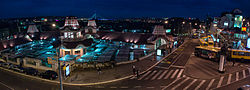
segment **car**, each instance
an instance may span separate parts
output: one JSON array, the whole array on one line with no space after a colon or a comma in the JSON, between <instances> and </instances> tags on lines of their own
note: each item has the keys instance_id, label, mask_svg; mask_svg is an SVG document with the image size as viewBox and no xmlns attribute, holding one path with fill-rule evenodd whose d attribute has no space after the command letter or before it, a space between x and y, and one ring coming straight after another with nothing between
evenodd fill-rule
<instances>
[{"instance_id":1,"label":"car","mask_svg":"<svg viewBox=\"0 0 250 90\"><path fill-rule=\"evenodd\" d=\"M8 68L9 69L12 64L10 63L3 63L1 66L5 68Z\"/></svg>"},{"instance_id":2,"label":"car","mask_svg":"<svg viewBox=\"0 0 250 90\"><path fill-rule=\"evenodd\" d=\"M14 71L15 71L19 72L24 73L24 69L26 69L18 65L17 65L10 68Z\"/></svg>"},{"instance_id":3,"label":"car","mask_svg":"<svg viewBox=\"0 0 250 90\"><path fill-rule=\"evenodd\" d=\"M31 67L27 67L26 69L25 67L23 72L27 74L28 75L34 75L34 76L38 75L38 70L35 69Z\"/></svg>"},{"instance_id":4,"label":"car","mask_svg":"<svg viewBox=\"0 0 250 90\"><path fill-rule=\"evenodd\" d=\"M58 75L57 72L50 70L48 70L46 71L42 73L41 72L39 76L43 78L53 80L57 79Z\"/></svg>"},{"instance_id":5,"label":"car","mask_svg":"<svg viewBox=\"0 0 250 90\"><path fill-rule=\"evenodd\" d=\"M250 90L250 85L244 85L239 88L236 90Z\"/></svg>"}]
</instances>

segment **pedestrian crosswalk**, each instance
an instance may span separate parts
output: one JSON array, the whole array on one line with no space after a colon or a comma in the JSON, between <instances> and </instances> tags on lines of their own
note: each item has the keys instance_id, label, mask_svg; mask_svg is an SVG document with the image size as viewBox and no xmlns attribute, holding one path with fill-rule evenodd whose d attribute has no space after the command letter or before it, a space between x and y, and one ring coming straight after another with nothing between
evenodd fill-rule
<instances>
[{"instance_id":1,"label":"pedestrian crosswalk","mask_svg":"<svg viewBox=\"0 0 250 90\"><path fill-rule=\"evenodd\" d=\"M182 74L183 76L184 69L176 69L168 70L162 69L164 70L156 70L148 71L145 73L139 76L140 77L135 76L129 79L144 80L153 80L168 79L173 79L183 77Z\"/></svg>"},{"instance_id":2,"label":"pedestrian crosswalk","mask_svg":"<svg viewBox=\"0 0 250 90\"><path fill-rule=\"evenodd\" d=\"M164 90L208 90L222 87L223 86L230 84L234 82L236 82L247 77L248 76L250 76L250 71L249 71L250 69L246 69L236 72L220 76L221 77L216 78L203 80L201 79L196 79L189 77L181 77L177 79L176 78L173 82L162 88Z\"/></svg>"}]
</instances>

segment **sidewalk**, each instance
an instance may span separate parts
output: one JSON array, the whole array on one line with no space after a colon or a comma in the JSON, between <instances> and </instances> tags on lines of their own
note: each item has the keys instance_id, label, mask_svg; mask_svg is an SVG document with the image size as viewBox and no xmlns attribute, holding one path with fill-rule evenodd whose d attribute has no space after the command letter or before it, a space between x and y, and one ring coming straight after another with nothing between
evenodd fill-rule
<instances>
[{"instance_id":1,"label":"sidewalk","mask_svg":"<svg viewBox=\"0 0 250 90\"><path fill-rule=\"evenodd\" d=\"M102 69L101 74L98 74L97 70L81 70L75 71L71 73L70 77L67 78L64 82L77 84L92 83L101 82L105 81L112 80L128 76L133 74L132 66L134 65L138 71L139 70L141 72L147 69L153 65L158 61L159 61L158 59L160 59L162 58L158 58L156 60L152 61L153 57L153 55L146 58L144 60L140 60L140 61L128 64L127 64L116 66L112 69L113 68L107 69Z\"/></svg>"}]
</instances>

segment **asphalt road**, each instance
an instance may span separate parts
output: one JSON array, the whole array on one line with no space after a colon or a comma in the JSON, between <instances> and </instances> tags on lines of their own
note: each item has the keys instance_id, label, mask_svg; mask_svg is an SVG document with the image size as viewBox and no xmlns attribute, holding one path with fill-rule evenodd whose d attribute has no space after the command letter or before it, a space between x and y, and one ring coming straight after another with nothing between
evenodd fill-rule
<instances>
[{"instance_id":1,"label":"asphalt road","mask_svg":"<svg viewBox=\"0 0 250 90\"><path fill-rule=\"evenodd\" d=\"M189 57L192 56L193 51L197 42L188 42L182 47L178 49L177 49L175 54L167 58L163 62L159 64L155 67L147 72L146 72L138 77L134 77L120 81L106 84L91 86L70 86L64 85L64 90L99 90L97 89L105 90L109 90L118 89L116 90L126 89L130 90L137 89L143 90L147 89L152 90L160 90L162 89L169 90L173 89L178 90L196 90L200 89L205 90L209 87L209 89L218 87L219 85L223 87L218 88L218 90L223 90L227 89L230 90L234 90L238 87L245 84L249 84L249 82L250 78L248 77L250 73L247 69L243 71L238 73L239 77L238 78L239 80L229 85L223 86L227 81L230 75L231 74L226 74L225 76L219 77L213 80L214 79L199 79L192 77L184 75L185 67L186 63L188 63ZM6 71L0 69L0 89L3 90L55 90L59 90L59 84L50 83L28 78L23 76L17 76L16 74ZM237 76L237 72L234 73L233 72L231 78L236 78ZM243 76L244 78L243 72L247 75L247 78L240 80ZM200 65L201 69L206 69L208 68L203 68ZM210 85L211 81L212 83L210 87Z\"/></svg>"}]
</instances>

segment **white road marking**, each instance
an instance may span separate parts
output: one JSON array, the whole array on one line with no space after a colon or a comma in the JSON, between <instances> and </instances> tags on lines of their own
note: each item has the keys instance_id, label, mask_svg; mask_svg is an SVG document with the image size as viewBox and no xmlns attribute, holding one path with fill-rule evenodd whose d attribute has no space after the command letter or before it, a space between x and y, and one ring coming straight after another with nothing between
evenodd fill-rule
<instances>
[{"instance_id":1,"label":"white road marking","mask_svg":"<svg viewBox=\"0 0 250 90\"><path fill-rule=\"evenodd\" d=\"M147 88L151 88L151 89L156 87L145 87Z\"/></svg>"},{"instance_id":2,"label":"white road marking","mask_svg":"<svg viewBox=\"0 0 250 90\"><path fill-rule=\"evenodd\" d=\"M183 90L187 90L192 84L193 86L193 82L194 84L197 80L198 79L194 79L190 84L186 86Z\"/></svg>"},{"instance_id":3,"label":"white road marking","mask_svg":"<svg viewBox=\"0 0 250 90\"><path fill-rule=\"evenodd\" d=\"M168 74L163 78L165 79L169 78L169 77L173 71L172 69L169 73L168 71Z\"/></svg>"},{"instance_id":4,"label":"white road marking","mask_svg":"<svg viewBox=\"0 0 250 90\"><path fill-rule=\"evenodd\" d=\"M169 70L166 70L160 75L161 76L156 79L161 79L167 72Z\"/></svg>"},{"instance_id":5,"label":"white road marking","mask_svg":"<svg viewBox=\"0 0 250 90\"><path fill-rule=\"evenodd\" d=\"M231 82L232 73L231 75L230 73L228 79L227 84L230 84Z\"/></svg>"},{"instance_id":6,"label":"white road marking","mask_svg":"<svg viewBox=\"0 0 250 90\"><path fill-rule=\"evenodd\" d=\"M140 80L149 74L151 71L148 71L148 72L143 75L143 76L138 79L139 80Z\"/></svg>"},{"instance_id":7,"label":"white road marking","mask_svg":"<svg viewBox=\"0 0 250 90\"><path fill-rule=\"evenodd\" d=\"M178 78L176 79L171 83L167 85L167 86L162 89L163 90L167 89L167 88L182 78Z\"/></svg>"},{"instance_id":8,"label":"white road marking","mask_svg":"<svg viewBox=\"0 0 250 90\"><path fill-rule=\"evenodd\" d=\"M152 80L156 79L157 76L161 74L162 70L161 70L157 73L156 74L153 78L150 79Z\"/></svg>"},{"instance_id":9,"label":"white road marking","mask_svg":"<svg viewBox=\"0 0 250 90\"><path fill-rule=\"evenodd\" d=\"M185 70L183 69L182 68L177 76L177 78L179 78L183 72Z\"/></svg>"},{"instance_id":10,"label":"white road marking","mask_svg":"<svg viewBox=\"0 0 250 90\"><path fill-rule=\"evenodd\" d=\"M178 68L173 74L171 77L172 78L174 78L177 73L179 70Z\"/></svg>"},{"instance_id":11,"label":"white road marking","mask_svg":"<svg viewBox=\"0 0 250 90\"><path fill-rule=\"evenodd\" d=\"M157 72L155 69L149 76L144 79L147 80Z\"/></svg>"},{"instance_id":12,"label":"white road marking","mask_svg":"<svg viewBox=\"0 0 250 90\"><path fill-rule=\"evenodd\" d=\"M13 90L15 89L1 82L0 83L1 84L8 88L12 90Z\"/></svg>"},{"instance_id":13,"label":"white road marking","mask_svg":"<svg viewBox=\"0 0 250 90\"><path fill-rule=\"evenodd\" d=\"M208 90L209 90L215 80L216 79L212 79L208 85L209 86L205 89Z\"/></svg>"},{"instance_id":14,"label":"white road marking","mask_svg":"<svg viewBox=\"0 0 250 90\"><path fill-rule=\"evenodd\" d=\"M174 86L171 90L174 90L181 85L186 82L189 78L188 76L187 78L178 84Z\"/></svg>"},{"instance_id":15,"label":"white road marking","mask_svg":"<svg viewBox=\"0 0 250 90\"><path fill-rule=\"evenodd\" d=\"M122 86L119 88L129 88L126 86Z\"/></svg>"},{"instance_id":16,"label":"white road marking","mask_svg":"<svg viewBox=\"0 0 250 90\"><path fill-rule=\"evenodd\" d=\"M246 78L246 74L244 69L243 72L243 78Z\"/></svg>"},{"instance_id":17,"label":"white road marking","mask_svg":"<svg viewBox=\"0 0 250 90\"><path fill-rule=\"evenodd\" d=\"M236 72L236 81L240 80L239 79L239 72Z\"/></svg>"},{"instance_id":18,"label":"white road marking","mask_svg":"<svg viewBox=\"0 0 250 90\"><path fill-rule=\"evenodd\" d=\"M143 86L136 86L133 88L141 88Z\"/></svg>"},{"instance_id":19,"label":"white road marking","mask_svg":"<svg viewBox=\"0 0 250 90\"><path fill-rule=\"evenodd\" d=\"M220 87L224 78L224 76L220 77L219 84L218 82L217 88Z\"/></svg>"},{"instance_id":20,"label":"white road marking","mask_svg":"<svg viewBox=\"0 0 250 90\"><path fill-rule=\"evenodd\" d=\"M206 81L207 80L202 80L200 84L194 89L197 90L206 82Z\"/></svg>"},{"instance_id":21,"label":"white road marking","mask_svg":"<svg viewBox=\"0 0 250 90\"><path fill-rule=\"evenodd\" d=\"M113 86L111 87L109 88L118 88Z\"/></svg>"}]
</instances>

